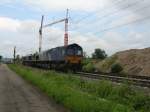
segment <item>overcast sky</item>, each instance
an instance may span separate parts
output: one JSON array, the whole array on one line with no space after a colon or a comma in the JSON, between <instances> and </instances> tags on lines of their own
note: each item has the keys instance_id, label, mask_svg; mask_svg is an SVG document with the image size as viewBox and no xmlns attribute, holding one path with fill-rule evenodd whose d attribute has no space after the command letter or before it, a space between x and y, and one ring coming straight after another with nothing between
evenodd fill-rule
<instances>
[{"instance_id":1,"label":"overcast sky","mask_svg":"<svg viewBox=\"0 0 150 112\"><path fill-rule=\"evenodd\" d=\"M116 52L129 49L136 49L150 47L150 30L150 0L0 0L0 54L6 57L13 57L13 47L16 45L18 54L23 55L29 54L38 51L38 36L39 38L38 32L40 24L41 15L45 15L44 23L50 23L53 21L61 19L65 17L65 12L68 7L69 11L69 43L76 43L80 44L89 56L93 52L95 48L99 48L104 49L110 56ZM44 29L42 50L49 49L54 47L63 45L64 27L64 23L60 23L57 25L55 25L48 28Z\"/></svg>"}]
</instances>

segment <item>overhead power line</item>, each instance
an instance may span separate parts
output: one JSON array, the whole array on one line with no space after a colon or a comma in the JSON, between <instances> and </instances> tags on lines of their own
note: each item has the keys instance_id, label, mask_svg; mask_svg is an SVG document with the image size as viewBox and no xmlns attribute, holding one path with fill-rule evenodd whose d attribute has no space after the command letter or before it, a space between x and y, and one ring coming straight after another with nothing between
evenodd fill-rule
<instances>
[{"instance_id":1,"label":"overhead power line","mask_svg":"<svg viewBox=\"0 0 150 112\"><path fill-rule=\"evenodd\" d=\"M125 26L132 24L134 24L145 21L145 20L149 20L150 18L150 16L149 16L142 18L134 20L135 21L132 21L122 24L114 26L104 29L101 30L90 34L95 35L96 35L96 34L105 32L115 29ZM88 35L84 34L82 35L86 36ZM76 32L79 33L81 34L81 32Z\"/></svg>"},{"instance_id":2,"label":"overhead power line","mask_svg":"<svg viewBox=\"0 0 150 112\"><path fill-rule=\"evenodd\" d=\"M124 1L125 0L117 0L117 2L115 1L117 3L112 4L112 6L106 7L100 10L102 11L99 11L99 10L94 13L90 14L87 14L87 15L81 18L80 18L76 21L75 22L76 24L80 23L80 22L85 20L88 19L88 18L93 16L101 12L102 12L107 8L111 9L112 8L116 5L117 5Z\"/></svg>"},{"instance_id":3,"label":"overhead power line","mask_svg":"<svg viewBox=\"0 0 150 112\"><path fill-rule=\"evenodd\" d=\"M117 13L121 11L129 8L134 6L143 1L145 0L139 0L141 1L137 1L122 8L120 9L122 10L117 10L113 12L107 14L97 19L102 19Z\"/></svg>"},{"instance_id":4,"label":"overhead power line","mask_svg":"<svg viewBox=\"0 0 150 112\"><path fill-rule=\"evenodd\" d=\"M130 22L118 25L107 28L94 33L94 34L102 32L104 32L118 28L132 24L133 24L144 21L150 19L150 16L149 16L142 18L134 20L135 21L130 21Z\"/></svg>"},{"instance_id":5,"label":"overhead power line","mask_svg":"<svg viewBox=\"0 0 150 112\"><path fill-rule=\"evenodd\" d=\"M100 19L104 18L111 15L121 11L121 10L127 9L133 6L135 6L137 4L145 0L139 0L127 5L127 6L123 7L121 10L116 10L112 12L104 15L100 17ZM85 20L105 10L107 7L104 8L104 9L101 10L101 11L98 11L96 13L93 13L93 14L89 14L88 15L80 19L76 22L76 24L80 23L80 22ZM119 3L116 4L121 5L123 3L124 0L122 0L122 2L120 1ZM112 5L112 7L108 7L110 9L114 7L117 7L117 6L115 6L115 4ZM121 3L120 2L121 2ZM119 6L118 6L119 7Z\"/></svg>"},{"instance_id":6,"label":"overhead power line","mask_svg":"<svg viewBox=\"0 0 150 112\"><path fill-rule=\"evenodd\" d=\"M134 13L143 11L145 9L150 8L150 4L149 4L145 6L144 7L133 10ZM90 27L85 27L84 30L87 29L88 31L91 27L92 26L94 26L96 24L100 26L100 25L104 25L104 27L107 23L108 25L108 21L102 24L100 24L96 23L96 22L90 25ZM83 27L84 27L84 26L83 25Z\"/></svg>"},{"instance_id":7,"label":"overhead power line","mask_svg":"<svg viewBox=\"0 0 150 112\"><path fill-rule=\"evenodd\" d=\"M98 18L100 20L110 16L117 13L121 12L121 11L129 8L134 6L143 1L145 0L139 0L135 2L126 6L121 9L123 10L116 10L110 13L104 15ZM80 22L75 23L78 24L82 21L85 20L84 18L83 20L80 20ZM78 27L80 26L76 26L71 29L73 29L77 27ZM98 13L93 13L96 15ZM90 17L91 17L91 16L90 15Z\"/></svg>"}]
</instances>

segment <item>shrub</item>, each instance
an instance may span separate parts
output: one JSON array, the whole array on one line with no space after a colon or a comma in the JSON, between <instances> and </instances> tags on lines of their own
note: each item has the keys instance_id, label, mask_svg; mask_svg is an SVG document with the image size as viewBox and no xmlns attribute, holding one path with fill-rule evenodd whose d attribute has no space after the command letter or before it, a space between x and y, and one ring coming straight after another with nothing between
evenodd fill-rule
<instances>
[{"instance_id":1,"label":"shrub","mask_svg":"<svg viewBox=\"0 0 150 112\"><path fill-rule=\"evenodd\" d=\"M89 72L93 72L95 69L93 64L91 63L86 64L88 65L83 66L83 71Z\"/></svg>"},{"instance_id":2,"label":"shrub","mask_svg":"<svg viewBox=\"0 0 150 112\"><path fill-rule=\"evenodd\" d=\"M82 64L85 65L86 65L91 62L91 59L90 58L86 58L82 60Z\"/></svg>"},{"instance_id":3,"label":"shrub","mask_svg":"<svg viewBox=\"0 0 150 112\"><path fill-rule=\"evenodd\" d=\"M96 67L98 70L98 71L103 72L110 72L111 68L112 65L116 62L117 58L117 57L118 56L114 55L110 57L109 57L102 61L97 64Z\"/></svg>"},{"instance_id":4,"label":"shrub","mask_svg":"<svg viewBox=\"0 0 150 112\"><path fill-rule=\"evenodd\" d=\"M112 65L111 68L111 72L114 73L120 73L123 69L123 68L120 64L116 63Z\"/></svg>"}]
</instances>

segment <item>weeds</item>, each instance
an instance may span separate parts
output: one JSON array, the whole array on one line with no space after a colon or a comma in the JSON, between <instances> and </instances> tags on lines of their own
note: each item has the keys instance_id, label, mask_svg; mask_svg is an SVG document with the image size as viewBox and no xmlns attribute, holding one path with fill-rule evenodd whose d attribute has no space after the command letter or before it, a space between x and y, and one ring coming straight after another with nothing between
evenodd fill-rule
<instances>
[{"instance_id":1,"label":"weeds","mask_svg":"<svg viewBox=\"0 0 150 112\"><path fill-rule=\"evenodd\" d=\"M67 75L53 71L40 71L30 68L22 66L21 67L17 65L9 65L10 68L20 75L25 79L29 81L33 84L38 87L43 91L50 97L56 100L57 103L60 103L74 112L136 112L149 112L150 110L150 96L147 96L141 92L139 93L138 91L132 90L129 86L124 84L120 85L113 86L111 82L107 81L88 81L78 78L80 77L75 77L71 74Z\"/></svg>"}]
</instances>

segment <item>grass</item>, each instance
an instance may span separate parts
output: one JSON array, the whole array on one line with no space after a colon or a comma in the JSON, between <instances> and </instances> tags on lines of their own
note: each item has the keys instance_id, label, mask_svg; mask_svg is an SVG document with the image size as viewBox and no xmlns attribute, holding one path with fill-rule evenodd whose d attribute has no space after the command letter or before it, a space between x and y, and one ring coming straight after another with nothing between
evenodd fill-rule
<instances>
[{"instance_id":1,"label":"grass","mask_svg":"<svg viewBox=\"0 0 150 112\"><path fill-rule=\"evenodd\" d=\"M18 74L28 81L29 81L34 85L38 87L49 96L49 97L54 99L57 103L61 103L62 104L73 112L150 112L150 96L146 96L144 93L133 90L127 85L124 84L120 85L113 86L111 82L107 81L88 81L75 77L71 74L65 75L67 74L58 73L54 71L46 71L38 70L27 67L16 65L9 65L10 68Z\"/></svg>"}]
</instances>

